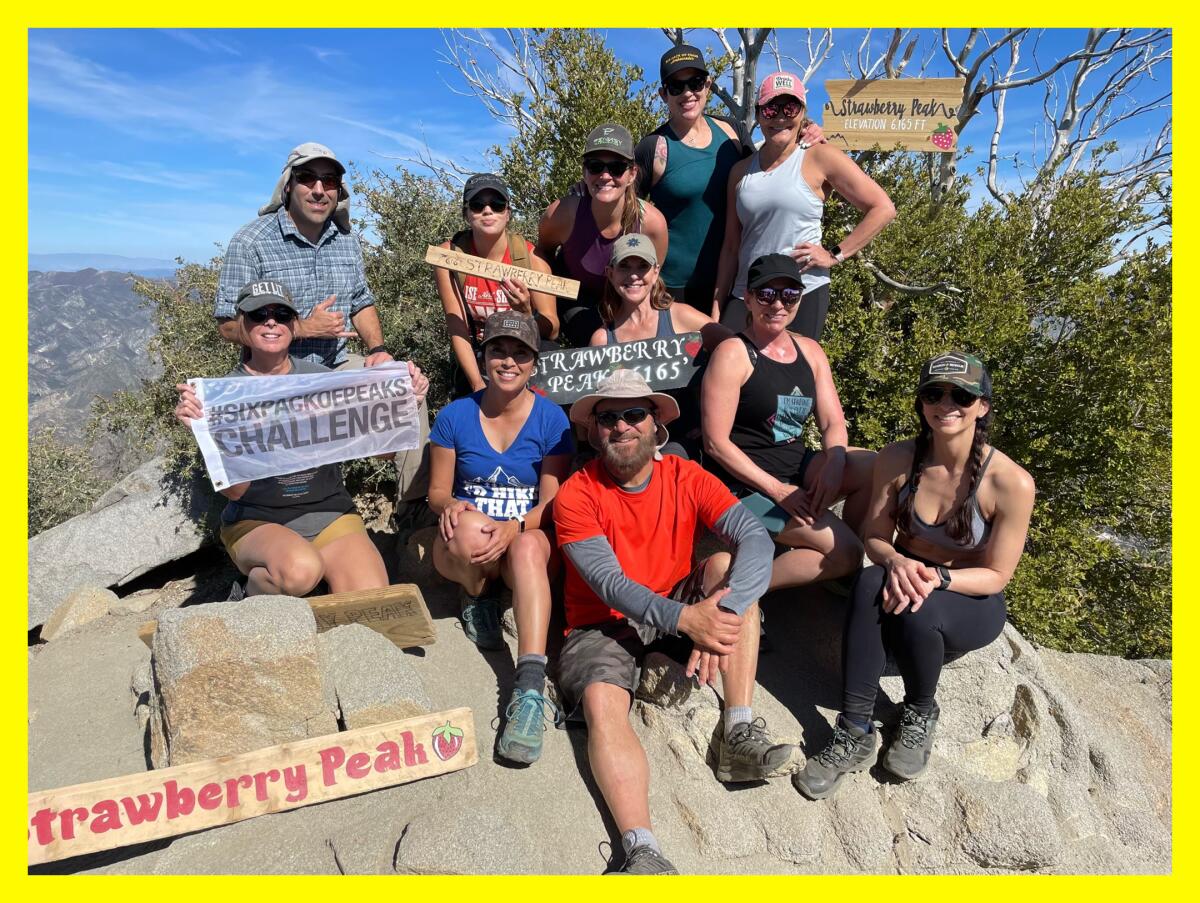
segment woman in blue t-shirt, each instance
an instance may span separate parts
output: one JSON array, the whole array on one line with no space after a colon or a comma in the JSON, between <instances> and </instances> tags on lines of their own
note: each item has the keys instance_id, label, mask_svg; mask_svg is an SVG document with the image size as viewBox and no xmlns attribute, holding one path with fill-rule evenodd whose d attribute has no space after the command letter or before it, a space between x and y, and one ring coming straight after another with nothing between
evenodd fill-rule
<instances>
[{"instance_id":1,"label":"woman in blue t-shirt","mask_svg":"<svg viewBox=\"0 0 1200 903\"><path fill-rule=\"evenodd\" d=\"M498 577L511 588L518 635L518 653L515 684L497 752L507 759L530 764L541 755L547 637L551 606L549 575L554 545L548 533L552 525L550 506L568 469L573 451L569 422L559 407L527 388L538 358L539 336L533 318L511 311L494 313L485 322L481 345L481 369L487 380L485 388L446 406L439 414L430 433L431 466L429 504L440 520L432 558L438 573L462 587L462 621L465 634L482 649L504 649L495 584Z\"/></svg>"}]
</instances>

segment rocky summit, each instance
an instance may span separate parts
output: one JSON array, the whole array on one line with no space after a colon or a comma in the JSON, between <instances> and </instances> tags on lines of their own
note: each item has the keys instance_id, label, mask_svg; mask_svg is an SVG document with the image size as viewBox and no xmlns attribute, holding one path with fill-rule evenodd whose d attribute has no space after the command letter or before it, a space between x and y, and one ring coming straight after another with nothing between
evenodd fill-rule
<instances>
[{"instance_id":1,"label":"rocky summit","mask_svg":"<svg viewBox=\"0 0 1200 903\"><path fill-rule=\"evenodd\" d=\"M134 874L294 873L299 874L598 874L620 843L588 769L584 730L548 728L543 756L531 767L511 767L493 755L497 728L512 687L516 646L508 617L504 652L480 652L457 624L457 591L431 572L426 529L395 550L385 535L396 581L418 584L435 622L436 643L402 652L360 624L318 634L306 602L282 596L224 603L233 570L212 553L201 576L176 579L96 606L29 650L29 779L31 791L59 787L458 706L472 708L481 762L462 771L172 838L38 866L36 872ZM1034 647L1010 625L993 645L947 664L938 694L941 715L929 770L917 781L902 784L879 767L849 777L835 796L817 803L801 798L785 774L764 783L725 786L714 778L714 743L720 721L720 694L693 685L670 658L651 656L630 716L651 763L651 816L664 852L684 873L738 874L885 873L1165 873L1171 870L1171 663L1063 653ZM765 598L765 643L754 704L777 740L798 744L793 770L829 739L840 693L840 634L844 600L815 587ZM876 712L885 745L897 731L900 678L889 670ZM136 635L149 618L160 624L150 649Z\"/></svg>"}]
</instances>

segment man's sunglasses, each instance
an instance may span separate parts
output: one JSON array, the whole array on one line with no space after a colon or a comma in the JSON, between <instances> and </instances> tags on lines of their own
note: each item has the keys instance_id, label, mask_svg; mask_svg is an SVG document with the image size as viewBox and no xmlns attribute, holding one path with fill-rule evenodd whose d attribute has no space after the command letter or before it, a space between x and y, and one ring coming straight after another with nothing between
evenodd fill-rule
<instances>
[{"instance_id":1,"label":"man's sunglasses","mask_svg":"<svg viewBox=\"0 0 1200 903\"><path fill-rule=\"evenodd\" d=\"M592 175L598 175L606 171L614 178L619 178L629 169L632 164L627 161L620 160L616 161L603 161L591 159L593 160L585 160L583 164L585 170Z\"/></svg>"},{"instance_id":2,"label":"man's sunglasses","mask_svg":"<svg viewBox=\"0 0 1200 903\"><path fill-rule=\"evenodd\" d=\"M939 404L948 392L956 405L960 407L969 407L975 403L979 397L960 387L928 386L920 390L919 397L925 403L931 405Z\"/></svg>"},{"instance_id":3,"label":"man's sunglasses","mask_svg":"<svg viewBox=\"0 0 1200 903\"><path fill-rule=\"evenodd\" d=\"M494 197L485 199L477 198L472 198L467 205L472 212L479 213L489 206L494 213L502 213L507 209L508 205L507 201L500 197Z\"/></svg>"},{"instance_id":4,"label":"man's sunglasses","mask_svg":"<svg viewBox=\"0 0 1200 903\"><path fill-rule=\"evenodd\" d=\"M245 312L245 316L254 323L259 324L265 323L269 319L273 319L280 324L286 324L292 322L297 316L296 312L288 308L273 306Z\"/></svg>"},{"instance_id":5,"label":"man's sunglasses","mask_svg":"<svg viewBox=\"0 0 1200 903\"><path fill-rule=\"evenodd\" d=\"M684 80L679 80L669 79L664 82L664 86L667 92L672 96L679 96L686 90L695 93L700 93L704 88L708 81L708 75L697 75Z\"/></svg>"},{"instance_id":6,"label":"man's sunglasses","mask_svg":"<svg viewBox=\"0 0 1200 903\"><path fill-rule=\"evenodd\" d=\"M643 407L634 407L620 411L608 411L598 412L594 415L598 425L606 429L611 429L615 427L618 421L622 420L630 426L637 426L654 412L650 409Z\"/></svg>"},{"instance_id":7,"label":"man's sunglasses","mask_svg":"<svg viewBox=\"0 0 1200 903\"><path fill-rule=\"evenodd\" d=\"M759 114L765 119L771 120L779 116L786 118L792 118L798 115L803 108L803 104L797 100L789 100L781 102L771 102L758 107Z\"/></svg>"},{"instance_id":8,"label":"man's sunglasses","mask_svg":"<svg viewBox=\"0 0 1200 903\"><path fill-rule=\"evenodd\" d=\"M763 306L770 306L778 298L784 306L790 308L799 303L803 294L802 288L790 288L778 289L765 287L754 290L755 299Z\"/></svg>"},{"instance_id":9,"label":"man's sunglasses","mask_svg":"<svg viewBox=\"0 0 1200 903\"><path fill-rule=\"evenodd\" d=\"M336 174L321 175L311 171L303 170L293 171L293 178L300 184L306 187L312 187L317 181L321 181L325 189L340 189L342 184L341 176Z\"/></svg>"}]
</instances>

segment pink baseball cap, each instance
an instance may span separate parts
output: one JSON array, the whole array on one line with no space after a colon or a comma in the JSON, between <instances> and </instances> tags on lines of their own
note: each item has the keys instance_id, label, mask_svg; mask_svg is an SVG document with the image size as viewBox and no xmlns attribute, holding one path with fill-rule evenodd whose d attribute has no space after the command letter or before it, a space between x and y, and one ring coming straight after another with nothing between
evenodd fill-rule
<instances>
[{"instance_id":1,"label":"pink baseball cap","mask_svg":"<svg viewBox=\"0 0 1200 903\"><path fill-rule=\"evenodd\" d=\"M780 71L769 74L760 84L756 103L761 106L781 95L790 95L798 98L801 102L805 102L805 87L800 78L789 72Z\"/></svg>"}]
</instances>

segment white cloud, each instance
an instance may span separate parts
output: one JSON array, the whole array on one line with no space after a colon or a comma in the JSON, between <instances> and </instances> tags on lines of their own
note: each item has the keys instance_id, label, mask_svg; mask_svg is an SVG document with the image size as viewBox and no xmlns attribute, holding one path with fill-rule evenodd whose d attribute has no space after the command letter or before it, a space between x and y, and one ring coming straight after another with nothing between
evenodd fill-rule
<instances>
[{"instance_id":1,"label":"white cloud","mask_svg":"<svg viewBox=\"0 0 1200 903\"><path fill-rule=\"evenodd\" d=\"M218 53L241 57L241 51L229 44L216 38L213 32L206 30L190 31L179 29L160 29L163 33L170 37L205 53Z\"/></svg>"}]
</instances>

